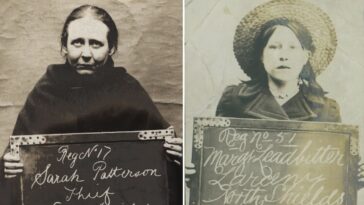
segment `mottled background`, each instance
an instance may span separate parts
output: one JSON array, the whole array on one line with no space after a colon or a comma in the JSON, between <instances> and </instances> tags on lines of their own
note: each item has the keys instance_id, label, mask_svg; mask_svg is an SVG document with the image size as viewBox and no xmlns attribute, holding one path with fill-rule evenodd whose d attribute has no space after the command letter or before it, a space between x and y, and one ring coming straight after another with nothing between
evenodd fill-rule
<instances>
[{"instance_id":1,"label":"mottled background","mask_svg":"<svg viewBox=\"0 0 364 205\"><path fill-rule=\"evenodd\" d=\"M197 116L214 116L217 104L226 86L238 84L242 80L248 80L247 76L242 72L234 56L233 49L233 38L236 27L242 18L250 11L267 0L240 0L236 1L216 0L185 0L185 7L185 54L185 100L186 150L185 159L190 162L192 137L192 117ZM318 77L318 81L323 88L329 92L328 97L335 99L340 104L342 123L359 125L360 137L361 156L364 156L364 56L364 1L352 0L307 0L324 10L330 17L337 31L338 45L334 59L325 71ZM364 204L364 189L359 194L358 204Z\"/></svg>"},{"instance_id":2,"label":"mottled background","mask_svg":"<svg viewBox=\"0 0 364 205\"><path fill-rule=\"evenodd\" d=\"M107 10L113 18L119 30L119 50L113 57L116 65L125 67L143 86L151 96L163 115L177 130L180 137L182 132L182 1L178 0L97 0L90 1L80 0L39 0L35 1L23 0L16 1L0 0L0 116L0 153L2 153L8 142L19 111L23 105L28 94L38 80L44 73L49 64L61 63L65 61L60 54L60 35L64 21L69 13L75 8L83 4L92 4Z\"/></svg>"}]
</instances>

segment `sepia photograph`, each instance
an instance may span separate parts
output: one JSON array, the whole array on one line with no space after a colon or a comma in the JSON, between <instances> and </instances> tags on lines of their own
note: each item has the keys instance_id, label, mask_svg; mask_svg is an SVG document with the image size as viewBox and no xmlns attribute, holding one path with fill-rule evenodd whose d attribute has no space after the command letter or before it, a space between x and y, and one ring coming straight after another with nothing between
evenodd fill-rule
<instances>
[{"instance_id":1,"label":"sepia photograph","mask_svg":"<svg viewBox=\"0 0 364 205\"><path fill-rule=\"evenodd\" d=\"M186 21L185 32L185 150L186 204L361 204L364 200L363 184L364 168L360 158L364 153L362 135L364 131L364 113L360 108L364 101L364 84L362 79L364 62L361 56L364 51L364 4L356 1L267 0L251 1L212 1L193 0L185 2ZM312 155L309 161L285 160L283 158L300 159L310 153L317 153L316 157L320 155L320 160L315 160ZM338 155L341 159L335 168L333 158L326 158ZM295 183L293 177L303 180L302 184ZM325 131L336 137L329 138L325 137ZM339 132L346 133L341 139L336 136ZM240 121L230 128L230 124L239 119ZM294 190L295 194L287 195L288 190ZM320 151L332 149L336 152L328 151L324 154ZM296 189L298 185L303 185L303 190ZM321 178L320 182L313 183L316 178ZM303 173L311 173L307 178ZM331 169L342 170L336 173Z\"/></svg>"},{"instance_id":2,"label":"sepia photograph","mask_svg":"<svg viewBox=\"0 0 364 205\"><path fill-rule=\"evenodd\" d=\"M75 1L1 1L0 44L0 148L2 155L0 166L0 204L18 205L53 204L182 204L182 154L183 150L182 129L182 38L182 1L160 0L151 2L145 1L100 0L88 1L83 0Z\"/></svg>"}]
</instances>

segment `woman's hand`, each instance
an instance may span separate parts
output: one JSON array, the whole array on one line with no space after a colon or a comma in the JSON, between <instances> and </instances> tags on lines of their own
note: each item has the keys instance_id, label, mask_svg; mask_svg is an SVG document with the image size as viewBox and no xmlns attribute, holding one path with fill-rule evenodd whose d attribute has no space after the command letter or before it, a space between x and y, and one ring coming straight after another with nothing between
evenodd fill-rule
<instances>
[{"instance_id":1,"label":"woman's hand","mask_svg":"<svg viewBox=\"0 0 364 205\"><path fill-rule=\"evenodd\" d=\"M187 163L185 167L185 179L187 187L191 187L192 180L193 182L195 177L196 172L195 165L192 163Z\"/></svg>"},{"instance_id":2,"label":"woman's hand","mask_svg":"<svg viewBox=\"0 0 364 205\"><path fill-rule=\"evenodd\" d=\"M23 172L23 164L20 160L18 155L13 155L13 154L9 152L5 154L3 158L4 162L4 170L5 178L11 178L15 177Z\"/></svg>"},{"instance_id":3,"label":"woman's hand","mask_svg":"<svg viewBox=\"0 0 364 205\"><path fill-rule=\"evenodd\" d=\"M173 161L179 165L183 164L182 163L183 150L182 146L183 142L182 138L178 138L166 137L165 140L164 146L166 149L167 154L171 155L174 159L175 160Z\"/></svg>"}]
</instances>

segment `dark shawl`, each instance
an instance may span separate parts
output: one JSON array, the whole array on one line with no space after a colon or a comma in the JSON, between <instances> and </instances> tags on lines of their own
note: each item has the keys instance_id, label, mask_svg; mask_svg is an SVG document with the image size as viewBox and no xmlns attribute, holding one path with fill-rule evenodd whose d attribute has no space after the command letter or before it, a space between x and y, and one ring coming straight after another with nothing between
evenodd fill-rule
<instances>
[{"instance_id":1,"label":"dark shawl","mask_svg":"<svg viewBox=\"0 0 364 205\"><path fill-rule=\"evenodd\" d=\"M169 125L163 118L149 96L137 80L127 73L125 69L121 67L114 67L112 60L109 60L105 66L92 75L80 75L67 64L52 65L48 66L47 71L37 83L28 96L25 104L18 116L15 127L13 131L13 135L47 134L66 133L95 132L118 131L128 131L162 129L168 128ZM168 162L169 185L171 204L182 204L182 168L177 166L172 162ZM11 195L0 190L0 196L5 203L10 203L2 195ZM12 180L5 180L5 183L17 184ZM3 170L1 161L1 175ZM5 188L1 183L0 187Z\"/></svg>"},{"instance_id":2,"label":"dark shawl","mask_svg":"<svg viewBox=\"0 0 364 205\"><path fill-rule=\"evenodd\" d=\"M101 69L93 75L80 75L67 64L59 65L50 65L47 70L46 74L41 78L30 93L23 108L18 116L13 135L45 134L87 132L120 131L149 130L154 129L163 129L169 127L168 123L164 120L149 96L139 83L138 81L128 74L124 68L115 68L110 61L108 65Z\"/></svg>"}]
</instances>

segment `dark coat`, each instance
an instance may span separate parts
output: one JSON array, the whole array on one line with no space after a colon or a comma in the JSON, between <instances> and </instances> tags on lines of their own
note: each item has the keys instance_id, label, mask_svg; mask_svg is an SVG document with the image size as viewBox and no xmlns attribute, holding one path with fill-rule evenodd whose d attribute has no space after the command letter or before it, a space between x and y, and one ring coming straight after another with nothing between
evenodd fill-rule
<instances>
[{"instance_id":1,"label":"dark coat","mask_svg":"<svg viewBox=\"0 0 364 205\"><path fill-rule=\"evenodd\" d=\"M105 67L101 69L92 75L80 75L67 64L51 65L48 67L46 72L38 82L28 96L25 104L18 116L15 127L13 131L13 135L47 134L93 132L122 131L152 130L157 129L165 129L170 126L161 115L149 96L137 80L127 73L125 69L121 67L114 67L112 60L109 60ZM167 165L168 169L168 174L171 204L181 204L182 200L182 170L181 166L177 166L171 159ZM5 186L1 185L0 188L0 204L9 204L10 189L6 190L2 190ZM5 181L10 188L19 187L18 182L11 179ZM1 160L0 173L3 177L3 162ZM0 181L4 182L1 178Z\"/></svg>"},{"instance_id":2,"label":"dark coat","mask_svg":"<svg viewBox=\"0 0 364 205\"><path fill-rule=\"evenodd\" d=\"M226 87L217 107L216 116L225 117L247 118L266 119L289 120L327 122L341 122L339 107L337 103L332 99L322 96L313 95L308 92L306 92L301 88L297 94L281 106L278 103L267 87L260 84L248 82L249 83L243 82L238 85Z\"/></svg>"}]
</instances>

